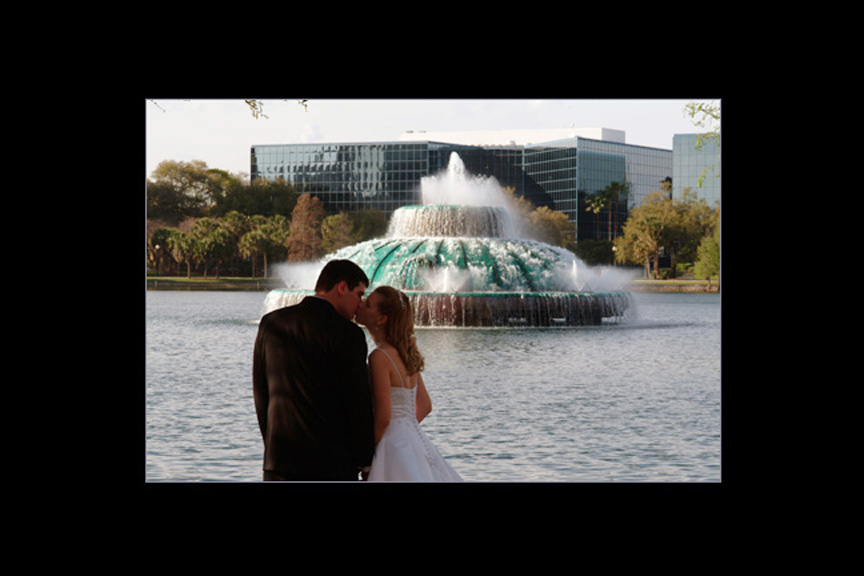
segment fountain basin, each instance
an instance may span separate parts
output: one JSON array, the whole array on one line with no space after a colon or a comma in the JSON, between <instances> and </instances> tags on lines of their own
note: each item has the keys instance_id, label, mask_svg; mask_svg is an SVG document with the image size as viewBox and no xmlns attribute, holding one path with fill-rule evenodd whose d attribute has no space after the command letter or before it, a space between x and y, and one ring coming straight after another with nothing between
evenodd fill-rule
<instances>
[{"instance_id":1,"label":"fountain basin","mask_svg":"<svg viewBox=\"0 0 864 576\"><path fill-rule=\"evenodd\" d=\"M631 296L626 292L593 293L579 292L428 292L404 291L412 303L416 327L512 327L577 326L599 325L605 322L615 322L623 319L630 304ZM265 307L270 310L298 303L313 292L304 290L276 289L268 294Z\"/></svg>"}]
</instances>

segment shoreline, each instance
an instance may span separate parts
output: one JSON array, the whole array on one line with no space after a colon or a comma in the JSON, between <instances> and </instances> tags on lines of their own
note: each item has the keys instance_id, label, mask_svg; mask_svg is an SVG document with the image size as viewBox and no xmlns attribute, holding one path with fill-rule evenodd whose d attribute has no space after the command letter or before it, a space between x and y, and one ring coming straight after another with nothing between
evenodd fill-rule
<instances>
[{"instance_id":1,"label":"shoreline","mask_svg":"<svg viewBox=\"0 0 864 576\"><path fill-rule=\"evenodd\" d=\"M147 277L146 282L146 290L172 290L205 291L209 290L218 291L268 291L272 289L282 287L283 283L279 278L209 278L195 277L191 278L181 277Z\"/></svg>"},{"instance_id":2,"label":"shoreline","mask_svg":"<svg viewBox=\"0 0 864 576\"><path fill-rule=\"evenodd\" d=\"M720 283L715 281L710 282L702 280L682 280L678 279L666 280L658 280L638 279L630 282L627 286L628 290L634 292L658 292L681 293L720 293Z\"/></svg>"},{"instance_id":3,"label":"shoreline","mask_svg":"<svg viewBox=\"0 0 864 576\"><path fill-rule=\"evenodd\" d=\"M191 278L181 277L151 277L146 279L146 290L227 291L269 291L276 288L284 287L282 281L278 278L207 278L195 277ZM719 293L720 289L719 283L700 280L658 280L639 279L631 281L624 290L634 292L687 293Z\"/></svg>"}]
</instances>

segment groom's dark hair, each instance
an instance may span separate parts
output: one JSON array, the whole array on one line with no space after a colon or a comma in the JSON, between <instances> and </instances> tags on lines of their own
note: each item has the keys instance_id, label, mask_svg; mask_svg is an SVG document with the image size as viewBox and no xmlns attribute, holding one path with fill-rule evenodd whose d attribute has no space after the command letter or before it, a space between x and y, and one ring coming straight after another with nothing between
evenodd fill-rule
<instances>
[{"instance_id":1,"label":"groom's dark hair","mask_svg":"<svg viewBox=\"0 0 864 576\"><path fill-rule=\"evenodd\" d=\"M322 291L327 292L344 279L347 283L349 290L353 290L361 282L369 287L369 279L363 270L354 263L348 260L332 260L325 265L318 278L315 288L315 292Z\"/></svg>"}]
</instances>

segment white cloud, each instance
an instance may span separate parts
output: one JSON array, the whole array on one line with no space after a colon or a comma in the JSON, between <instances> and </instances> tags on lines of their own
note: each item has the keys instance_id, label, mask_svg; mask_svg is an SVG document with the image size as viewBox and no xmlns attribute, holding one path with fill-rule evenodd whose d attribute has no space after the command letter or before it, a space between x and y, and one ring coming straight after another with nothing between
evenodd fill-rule
<instances>
[{"instance_id":1,"label":"white cloud","mask_svg":"<svg viewBox=\"0 0 864 576\"><path fill-rule=\"evenodd\" d=\"M300 136L300 141L304 143L311 142L322 142L325 140L321 127L317 124L305 124L303 128L301 138Z\"/></svg>"}]
</instances>

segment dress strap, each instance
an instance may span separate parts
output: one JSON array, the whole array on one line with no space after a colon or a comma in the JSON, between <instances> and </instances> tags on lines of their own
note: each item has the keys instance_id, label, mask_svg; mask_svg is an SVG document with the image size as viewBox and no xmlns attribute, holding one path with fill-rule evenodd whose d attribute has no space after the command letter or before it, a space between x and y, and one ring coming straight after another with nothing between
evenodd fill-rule
<instances>
[{"instance_id":1,"label":"dress strap","mask_svg":"<svg viewBox=\"0 0 864 576\"><path fill-rule=\"evenodd\" d=\"M375 348L380 350L390 361L399 376L402 383L402 387L406 389L410 389L406 385L398 366L390 355L380 346Z\"/></svg>"}]
</instances>

